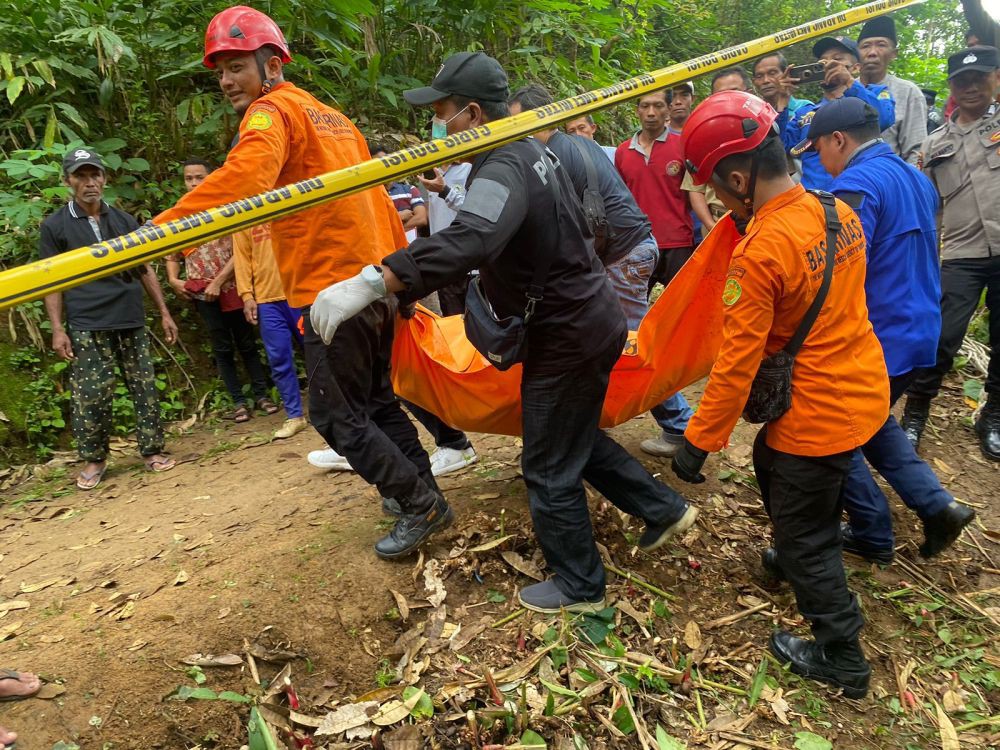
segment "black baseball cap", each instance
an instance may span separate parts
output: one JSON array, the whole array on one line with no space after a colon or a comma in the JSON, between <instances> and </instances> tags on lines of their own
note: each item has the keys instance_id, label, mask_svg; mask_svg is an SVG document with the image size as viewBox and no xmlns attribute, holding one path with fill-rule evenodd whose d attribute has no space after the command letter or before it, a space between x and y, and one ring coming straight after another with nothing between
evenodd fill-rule
<instances>
[{"instance_id":1,"label":"black baseball cap","mask_svg":"<svg viewBox=\"0 0 1000 750\"><path fill-rule=\"evenodd\" d=\"M860 61L860 53L857 43L849 37L845 36L836 36L834 37L825 37L816 42L812 50L814 56L818 59L825 53L831 49L840 48L850 53Z\"/></svg>"},{"instance_id":2,"label":"black baseball cap","mask_svg":"<svg viewBox=\"0 0 1000 750\"><path fill-rule=\"evenodd\" d=\"M68 150L64 157L62 164L64 174L71 174L84 165L92 165L106 172L106 169L101 158L94 150L84 147Z\"/></svg>"},{"instance_id":3,"label":"black baseball cap","mask_svg":"<svg viewBox=\"0 0 1000 750\"><path fill-rule=\"evenodd\" d=\"M835 132L855 129L880 122L878 112L870 105L861 99L854 97L842 97L828 103L817 109L808 127L806 138L790 150L795 157L814 149L814 142L821 136Z\"/></svg>"},{"instance_id":4,"label":"black baseball cap","mask_svg":"<svg viewBox=\"0 0 1000 750\"><path fill-rule=\"evenodd\" d=\"M938 93L936 90L927 88L922 88L920 89L928 103L932 103L937 99Z\"/></svg>"},{"instance_id":5,"label":"black baseball cap","mask_svg":"<svg viewBox=\"0 0 1000 750\"><path fill-rule=\"evenodd\" d=\"M892 42L893 46L897 46L898 40L894 22L891 16L879 16L868 21L863 25L858 37L858 43L867 38L879 37L888 39Z\"/></svg>"},{"instance_id":6,"label":"black baseball cap","mask_svg":"<svg viewBox=\"0 0 1000 750\"><path fill-rule=\"evenodd\" d=\"M948 59L948 80L967 70L983 72L994 72L998 67L998 50L992 46L978 45L966 49L952 55Z\"/></svg>"},{"instance_id":7,"label":"black baseball cap","mask_svg":"<svg viewBox=\"0 0 1000 750\"><path fill-rule=\"evenodd\" d=\"M439 69L430 86L404 91L403 95L405 100L413 106L422 106L429 105L453 95L484 101L497 102L506 102L509 96L508 79L503 69L495 59L481 52L462 52L450 56Z\"/></svg>"}]
</instances>

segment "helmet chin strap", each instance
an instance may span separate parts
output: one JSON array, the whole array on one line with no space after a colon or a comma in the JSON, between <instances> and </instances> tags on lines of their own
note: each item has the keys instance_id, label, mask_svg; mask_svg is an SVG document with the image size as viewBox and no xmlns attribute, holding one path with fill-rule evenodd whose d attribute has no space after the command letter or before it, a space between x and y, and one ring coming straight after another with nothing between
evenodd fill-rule
<instances>
[{"instance_id":1,"label":"helmet chin strap","mask_svg":"<svg viewBox=\"0 0 1000 750\"><path fill-rule=\"evenodd\" d=\"M757 180L759 161L758 149L754 149L751 158L751 166L748 184L747 191L740 193L733 189L725 182L713 180L717 189L721 189L732 197L741 202L751 216L754 212L753 199Z\"/></svg>"}]
</instances>

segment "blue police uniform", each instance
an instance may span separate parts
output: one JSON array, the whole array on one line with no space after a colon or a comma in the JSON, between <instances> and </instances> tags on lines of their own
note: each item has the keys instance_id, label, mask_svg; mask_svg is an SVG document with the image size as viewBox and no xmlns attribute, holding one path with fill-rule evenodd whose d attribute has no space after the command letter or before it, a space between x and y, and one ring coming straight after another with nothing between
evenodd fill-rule
<instances>
[{"instance_id":1,"label":"blue police uniform","mask_svg":"<svg viewBox=\"0 0 1000 750\"><path fill-rule=\"evenodd\" d=\"M903 394L916 369L934 361L941 327L940 302L940 279L936 225L937 193L929 179L894 153L888 144L877 140L860 147L842 173L832 180L831 191L854 208L861 220L867 243L868 268L865 285L870 321L882 345L890 378L891 401ZM881 429L855 454L842 493L855 540L865 548L890 554L893 548L892 520L887 500L865 465L865 457L894 488L907 505L925 520L953 502L928 465L919 458L894 417L890 416Z\"/></svg>"},{"instance_id":2,"label":"blue police uniform","mask_svg":"<svg viewBox=\"0 0 1000 750\"><path fill-rule=\"evenodd\" d=\"M816 112L833 100L823 98L817 103L804 105L791 114L787 108L780 113L777 122L785 149L790 150L800 143L807 135L808 127ZM878 111L880 128L884 130L895 123L895 103L887 86L880 84L863 85L856 79L853 84L843 92L845 97L856 97L873 106ZM833 179L820 162L818 154L814 151L807 151L801 155L802 165L802 185L808 189L830 190Z\"/></svg>"}]
</instances>

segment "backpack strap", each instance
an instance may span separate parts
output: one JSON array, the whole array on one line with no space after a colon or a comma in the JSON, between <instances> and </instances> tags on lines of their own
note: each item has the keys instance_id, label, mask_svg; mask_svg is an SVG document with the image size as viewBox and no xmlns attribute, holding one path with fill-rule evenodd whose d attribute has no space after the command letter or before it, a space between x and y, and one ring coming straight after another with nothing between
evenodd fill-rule
<instances>
[{"instance_id":1,"label":"backpack strap","mask_svg":"<svg viewBox=\"0 0 1000 750\"><path fill-rule=\"evenodd\" d=\"M830 192L816 190L809 192L816 196L822 205L824 210L826 223L826 253L823 280L814 300L804 316L791 340L784 346L784 351L794 358L797 354L814 324L828 294L836 261L836 242L842 225L837 211L835 198Z\"/></svg>"}]
</instances>

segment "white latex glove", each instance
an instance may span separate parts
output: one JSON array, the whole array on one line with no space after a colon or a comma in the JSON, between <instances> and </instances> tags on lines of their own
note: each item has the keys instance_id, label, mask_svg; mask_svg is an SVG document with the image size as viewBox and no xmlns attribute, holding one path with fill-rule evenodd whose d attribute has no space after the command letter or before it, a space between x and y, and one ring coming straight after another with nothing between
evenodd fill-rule
<instances>
[{"instance_id":1,"label":"white latex glove","mask_svg":"<svg viewBox=\"0 0 1000 750\"><path fill-rule=\"evenodd\" d=\"M354 316L373 302L386 296L385 286L380 277L381 290L359 274L353 277L336 283L326 288L319 293L309 311L310 323L325 344L329 345L338 327L346 320Z\"/></svg>"}]
</instances>

